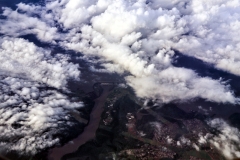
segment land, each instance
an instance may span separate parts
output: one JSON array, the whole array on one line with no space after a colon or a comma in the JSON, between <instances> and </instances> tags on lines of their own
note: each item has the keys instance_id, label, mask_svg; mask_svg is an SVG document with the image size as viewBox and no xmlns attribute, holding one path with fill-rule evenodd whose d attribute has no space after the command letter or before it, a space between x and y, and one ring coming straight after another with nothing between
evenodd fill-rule
<instances>
[{"instance_id":1,"label":"land","mask_svg":"<svg viewBox=\"0 0 240 160\"><path fill-rule=\"evenodd\" d=\"M206 120L214 118L214 114L210 114L201 108L199 111L189 110L184 110L179 107L178 103L160 104L150 100L147 101L136 97L132 89L120 82L98 82L93 84L92 91L86 92L78 90L68 96L77 102L82 100L86 106L75 112L70 113L72 117L72 121L75 121L77 125L72 128L62 137L60 145L50 149L47 149L32 157L24 156L19 157L17 153L9 153L0 158L5 159L16 159L23 160L27 159L38 160L42 159L55 160L114 160L112 159L121 160L187 160L226 160L209 142L203 145L199 145L199 135L204 135L209 134L214 135L218 135L218 131L208 126ZM228 122L233 126L240 129L239 122L239 113L234 113L229 116Z\"/></svg>"},{"instance_id":2,"label":"land","mask_svg":"<svg viewBox=\"0 0 240 160\"><path fill-rule=\"evenodd\" d=\"M226 160L212 145L208 143L202 146L198 145L199 134L204 135L208 133L213 134L217 134L217 132L208 126L205 120L211 117L213 115L205 115L194 111L190 112L186 112L178 107L175 103L167 104L157 105L150 101L146 104L144 104L142 99L137 98L129 87L122 87L116 86L107 97L104 106L99 125L94 137L83 144L74 152L66 155L61 158L63 160L111 160L116 159L123 160L127 159L146 160L150 159L163 160L172 160L176 159L183 160Z\"/></svg>"}]
</instances>

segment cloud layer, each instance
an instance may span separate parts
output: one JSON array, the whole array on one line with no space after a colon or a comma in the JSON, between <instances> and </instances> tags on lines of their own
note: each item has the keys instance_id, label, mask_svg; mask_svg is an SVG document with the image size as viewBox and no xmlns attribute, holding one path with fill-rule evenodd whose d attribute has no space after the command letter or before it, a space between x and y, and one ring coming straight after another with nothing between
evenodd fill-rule
<instances>
[{"instance_id":1,"label":"cloud layer","mask_svg":"<svg viewBox=\"0 0 240 160\"><path fill-rule=\"evenodd\" d=\"M26 77L34 81L44 83L57 88L62 88L66 86L67 80L71 78L74 79L79 79L80 72L78 69L78 65L73 64L68 61L68 57L60 54L54 57L51 56L50 51L42 49L27 41L23 39L4 38L2 41L0 49L0 68L1 72L0 74L5 75L10 75L8 74Z\"/></svg>"},{"instance_id":2,"label":"cloud layer","mask_svg":"<svg viewBox=\"0 0 240 160\"><path fill-rule=\"evenodd\" d=\"M65 130L77 124L70 120L71 117L70 112L75 111L79 108L84 106L81 102L71 102L68 97L60 93L55 90L46 89L46 86L40 84L35 82L24 79L15 78L9 77L1 77L0 84L0 142L1 140L0 146L5 149L9 151L21 151L18 153L27 154L35 154L45 148L50 147L59 143L59 137L53 135L60 134Z\"/></svg>"},{"instance_id":3,"label":"cloud layer","mask_svg":"<svg viewBox=\"0 0 240 160\"><path fill-rule=\"evenodd\" d=\"M65 138L60 136L64 132L77 125L70 113L84 106L82 102L71 102L70 97L69 97L58 91L58 89L67 89L67 80L72 79L79 80L80 71L78 69L79 66L69 62L68 56L59 54L52 56L49 50L43 49L23 39L6 37L0 40L0 114L0 146L8 151L20 151L17 153L28 154L35 154L44 149L60 143L60 139Z\"/></svg>"},{"instance_id":4,"label":"cloud layer","mask_svg":"<svg viewBox=\"0 0 240 160\"><path fill-rule=\"evenodd\" d=\"M123 73L123 71L130 73L131 76L126 77L127 83L133 87L137 95L141 97L158 99L163 102L168 102L174 100L185 100L200 97L210 101L235 103L238 101L233 94L225 84L217 80L213 80L207 77L199 77L194 71L187 69L172 66L174 50L178 50L185 54L202 60L213 65L217 68L227 71L233 74L239 75L239 68L240 66L238 52L239 40L238 36L233 36L238 29L239 11L240 6L238 2L233 0L229 1L222 0L209 2L204 0L175 1L171 2L163 0L124 1L124 0L113 1L107 0L76 1L72 0L61 0L59 1L48 1L44 6L20 3L16 12L6 7L3 14L8 19L0 21L1 25L0 29L3 34L12 36L16 36L28 34L35 34L40 40L54 44L58 44L65 48L74 50L90 57L95 56L102 58L102 66L111 72Z\"/></svg>"}]
</instances>

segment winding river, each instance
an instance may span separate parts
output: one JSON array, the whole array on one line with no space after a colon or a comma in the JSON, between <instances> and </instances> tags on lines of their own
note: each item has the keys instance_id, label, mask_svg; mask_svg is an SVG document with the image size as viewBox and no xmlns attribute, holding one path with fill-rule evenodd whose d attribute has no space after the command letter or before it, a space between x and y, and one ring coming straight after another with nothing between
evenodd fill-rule
<instances>
[{"instance_id":1,"label":"winding river","mask_svg":"<svg viewBox=\"0 0 240 160\"><path fill-rule=\"evenodd\" d=\"M104 109L103 108L106 99L111 90L112 86L102 86L103 90L103 92L100 97L95 100L95 104L91 113L90 116L89 124L85 127L83 133L82 133L75 139L74 139L68 143L61 147L57 147L50 150L48 156L48 160L60 160L64 155L77 151L78 148L85 143L90 140L95 138L96 129L97 130L101 119L101 115Z\"/></svg>"}]
</instances>

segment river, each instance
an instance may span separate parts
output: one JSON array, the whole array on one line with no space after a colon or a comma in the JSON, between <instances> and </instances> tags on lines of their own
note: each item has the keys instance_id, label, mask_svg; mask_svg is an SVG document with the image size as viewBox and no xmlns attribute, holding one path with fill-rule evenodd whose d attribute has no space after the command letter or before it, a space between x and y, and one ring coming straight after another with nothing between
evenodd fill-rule
<instances>
[{"instance_id":1,"label":"river","mask_svg":"<svg viewBox=\"0 0 240 160\"><path fill-rule=\"evenodd\" d=\"M105 102L106 99L111 90L112 86L103 86L103 92L101 96L95 100L95 104L91 113L90 116L89 124L85 127L83 133L82 132L79 136L68 143L61 147L57 147L50 150L48 156L48 160L60 160L64 155L77 151L78 148L85 143L90 140L95 138L96 129L97 130L101 119L101 115L104 109L103 109Z\"/></svg>"}]
</instances>

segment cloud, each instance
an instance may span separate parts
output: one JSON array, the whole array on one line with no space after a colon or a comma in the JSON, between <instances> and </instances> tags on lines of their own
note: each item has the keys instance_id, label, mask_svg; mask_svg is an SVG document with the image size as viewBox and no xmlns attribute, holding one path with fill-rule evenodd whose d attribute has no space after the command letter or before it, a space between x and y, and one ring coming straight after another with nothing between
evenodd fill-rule
<instances>
[{"instance_id":1,"label":"cloud","mask_svg":"<svg viewBox=\"0 0 240 160\"><path fill-rule=\"evenodd\" d=\"M45 6L31 5L20 3L16 12L6 7L3 14L8 18L0 22L3 29L1 32L10 35L22 35L31 33L36 35L40 40L54 43L58 42L62 47L80 52L87 56L97 56L102 59L101 65L107 70L90 69L101 72L105 71L121 73L128 72L131 76L126 77L128 84L133 87L137 95L141 97L158 99L163 102L168 102L174 100L185 100L200 97L210 101L235 103L238 101L228 87L223 83L218 80L214 80L207 77L199 77L194 71L187 69L175 67L172 65L174 50L179 50L186 54L203 60L213 64L217 67L230 72L234 74L238 74L238 63L237 54L231 52L237 48L228 44L236 45L237 39L233 41L228 38L232 28L223 28L228 22L220 22L223 13L227 12L231 15L237 11L237 5L233 11L233 2L228 2L226 6L220 6L225 1L213 2L207 2L207 8L202 7L204 0L199 2L195 0L187 1L174 1L170 2L166 1L125 1L121 0L117 1L98 0L84 1L62 0L47 2ZM227 36L225 39L219 36L220 32ZM22 25L19 27L15 26L20 19ZM213 30L220 23L220 28ZM9 30L8 26L16 28ZM237 19L231 16L230 20ZM65 31L60 33L59 29ZM46 36L45 32L50 34Z\"/></svg>"},{"instance_id":2,"label":"cloud","mask_svg":"<svg viewBox=\"0 0 240 160\"><path fill-rule=\"evenodd\" d=\"M240 145L240 133L238 129L233 127L232 127L222 119L217 118L208 121L208 125L213 128L219 131L220 132L215 135L207 133L205 136L201 135L200 134L199 140L198 140L200 144L204 144L209 142L211 144L217 149L228 159L240 158L240 151L239 153Z\"/></svg>"},{"instance_id":3,"label":"cloud","mask_svg":"<svg viewBox=\"0 0 240 160\"><path fill-rule=\"evenodd\" d=\"M183 17L188 23L187 25L190 33L181 37L175 47L179 50L185 54L198 58L208 63L213 64L217 68L231 73L239 76L240 74L239 69L240 65L239 48L240 40L238 36L236 36L237 30L239 30L240 24L239 22L240 16L239 12L240 8L240 2L232 0L230 1L221 0L217 1L207 1L203 0L199 1L193 0L188 3L188 7L191 8L190 14Z\"/></svg>"},{"instance_id":4,"label":"cloud","mask_svg":"<svg viewBox=\"0 0 240 160\"><path fill-rule=\"evenodd\" d=\"M25 154L35 154L40 151L46 148L50 147L59 143L62 137L56 136L58 134L76 125L76 122L70 120L71 116L70 112L75 111L79 108L83 107L82 102L71 102L67 96L60 93L55 90L43 89L47 86L35 82L24 79L8 77L1 77L0 84L0 114L0 135L1 147L2 147L9 151L21 151L18 153Z\"/></svg>"},{"instance_id":5,"label":"cloud","mask_svg":"<svg viewBox=\"0 0 240 160\"><path fill-rule=\"evenodd\" d=\"M170 67L160 72L155 71L155 74L138 77L133 77L131 76L127 77L127 82L128 80L129 85L136 89L136 93L141 97L151 97L157 99L160 97L163 102L169 102L175 99L179 99L184 100L191 99L196 97L200 97L209 100L209 101L222 102L222 103L227 102L235 103L235 99L230 91L226 88L220 82L213 80L209 78L202 78L197 76L193 71L182 68L178 68Z\"/></svg>"},{"instance_id":6,"label":"cloud","mask_svg":"<svg viewBox=\"0 0 240 160\"><path fill-rule=\"evenodd\" d=\"M12 10L8 8L4 8L4 10L3 15L8 17L9 21L1 20L0 19L0 23L5 25L1 25L0 28L2 34L16 37L19 36L27 34L33 34L37 35L37 39L38 38L45 41L46 42L50 42L54 43L54 39L56 39L57 32L57 28L51 26L45 22L40 20L36 17L33 16L33 14L37 15L35 14L42 12L38 10L40 12L34 13L29 13L29 15L25 14L22 14L17 11L12 11ZM19 4L19 9L29 9L28 12L33 11L38 11L34 9L39 7L30 6L26 7L22 7L23 4ZM52 18L45 15L44 19L47 19L45 20Z\"/></svg>"},{"instance_id":7,"label":"cloud","mask_svg":"<svg viewBox=\"0 0 240 160\"><path fill-rule=\"evenodd\" d=\"M78 66L68 61L68 57L64 55L58 55L54 57L51 54L49 50L44 49L40 48L29 42L23 39L8 38L4 38L1 43L0 50L0 65L1 75L10 75L8 74L15 75L25 77L37 82L44 83L57 88L61 88L65 87L68 79L79 79L80 71L78 70Z\"/></svg>"},{"instance_id":8,"label":"cloud","mask_svg":"<svg viewBox=\"0 0 240 160\"><path fill-rule=\"evenodd\" d=\"M0 117L0 146L7 151L17 151L22 154L36 154L42 150L53 146L60 143L60 139L65 138L62 132L66 132L70 129L78 124L73 119L70 112L79 112L76 110L84 106L82 102L72 102L69 97L58 91L57 89L67 89L67 82L71 79L79 80L80 71L78 70L79 66L70 62L68 55L57 54L53 56L49 50L38 47L34 44L20 38L13 38L5 37L0 40L0 107L1 116Z\"/></svg>"}]
</instances>

